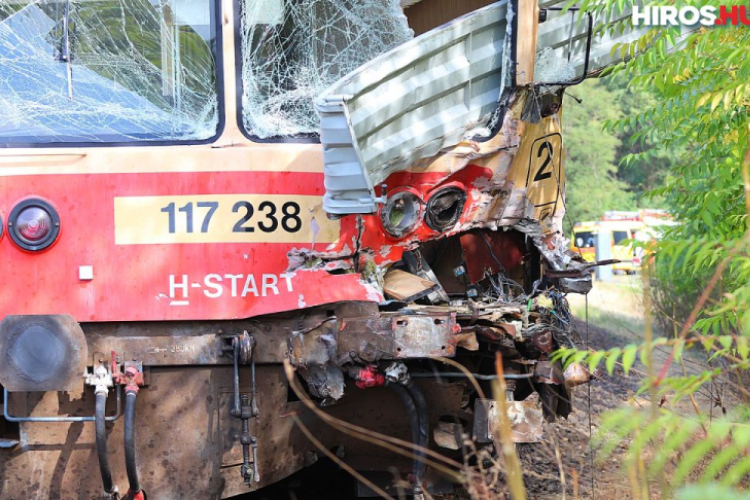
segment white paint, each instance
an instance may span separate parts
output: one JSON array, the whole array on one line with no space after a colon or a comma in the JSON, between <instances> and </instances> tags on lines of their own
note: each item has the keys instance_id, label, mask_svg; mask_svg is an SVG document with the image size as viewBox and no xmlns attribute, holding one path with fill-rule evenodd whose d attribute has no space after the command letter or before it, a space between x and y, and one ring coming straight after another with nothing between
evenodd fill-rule
<instances>
[{"instance_id":1,"label":"white paint","mask_svg":"<svg viewBox=\"0 0 750 500\"><path fill-rule=\"evenodd\" d=\"M292 280L296 273L282 273L278 274L266 273L256 275L252 274L223 274L211 273L196 281L191 281L188 275L169 275L169 291L170 305L189 305L189 293L190 289L200 290L205 297L210 299L227 298L265 297L276 296L295 291Z\"/></svg>"},{"instance_id":2,"label":"white paint","mask_svg":"<svg viewBox=\"0 0 750 500\"><path fill-rule=\"evenodd\" d=\"M203 290L205 295L210 298L215 298L219 297L222 293L222 287L220 283L222 279L221 275L215 274L210 274L205 277L204 282L207 288L211 288L211 291L207 290Z\"/></svg>"},{"instance_id":3,"label":"white paint","mask_svg":"<svg viewBox=\"0 0 750 500\"><path fill-rule=\"evenodd\" d=\"M279 291L277 286L278 282L278 278L272 274L263 274L263 283L262 290L263 296L267 296L267 290L272 290L274 295L278 295Z\"/></svg>"},{"instance_id":4,"label":"white paint","mask_svg":"<svg viewBox=\"0 0 750 500\"><path fill-rule=\"evenodd\" d=\"M79 280L84 281L89 281L93 280L93 266L79 266Z\"/></svg>"},{"instance_id":5,"label":"white paint","mask_svg":"<svg viewBox=\"0 0 750 500\"><path fill-rule=\"evenodd\" d=\"M169 296L172 298L176 298L176 289L182 289L182 298L187 298L188 294L188 288L189 284L188 275L181 275L181 281L178 283L175 279L175 275L169 275Z\"/></svg>"},{"instance_id":6,"label":"white paint","mask_svg":"<svg viewBox=\"0 0 750 500\"><path fill-rule=\"evenodd\" d=\"M258 296L258 292L254 276L251 274L247 276L243 289L241 297L245 297L249 294L252 293L253 296Z\"/></svg>"}]
</instances>

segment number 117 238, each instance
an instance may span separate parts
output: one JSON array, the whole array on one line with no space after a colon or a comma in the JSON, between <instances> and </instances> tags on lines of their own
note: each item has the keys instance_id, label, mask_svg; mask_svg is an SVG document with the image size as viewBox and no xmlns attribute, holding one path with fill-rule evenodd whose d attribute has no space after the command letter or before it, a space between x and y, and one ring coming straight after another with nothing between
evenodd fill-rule
<instances>
[{"instance_id":1,"label":"number 117 238","mask_svg":"<svg viewBox=\"0 0 750 500\"><path fill-rule=\"evenodd\" d=\"M299 203L291 201L282 204L280 209L273 201L262 201L257 206L257 210L251 202L245 201L237 201L232 208L232 212L241 214L232 227L232 232L245 233L255 232L256 228L267 233L272 233L280 229L292 233L299 232L303 224L300 217L301 209ZM177 223L178 215L184 225L184 232L193 234L198 221L200 226L200 232L205 233L209 232L212 219L219 206L219 201L202 201L194 203L190 201L178 209L173 201L160 210L168 215L168 227L169 233L173 234L177 232ZM259 216L257 221L253 221L256 211ZM202 214L196 214L196 209L202 211Z\"/></svg>"},{"instance_id":2,"label":"number 117 238","mask_svg":"<svg viewBox=\"0 0 750 500\"><path fill-rule=\"evenodd\" d=\"M322 209L320 196L259 195L190 195L182 196L126 197L115 198L115 244L194 243L310 243L314 241L321 243L332 243L338 239L340 226L338 221L329 220Z\"/></svg>"}]
</instances>

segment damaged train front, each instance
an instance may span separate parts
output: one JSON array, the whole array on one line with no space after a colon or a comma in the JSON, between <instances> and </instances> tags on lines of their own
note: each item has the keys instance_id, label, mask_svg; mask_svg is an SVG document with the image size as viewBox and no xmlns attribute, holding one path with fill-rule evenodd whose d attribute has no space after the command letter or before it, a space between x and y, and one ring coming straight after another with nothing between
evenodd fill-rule
<instances>
[{"instance_id":1,"label":"damaged train front","mask_svg":"<svg viewBox=\"0 0 750 500\"><path fill-rule=\"evenodd\" d=\"M432 438L439 447L456 450L462 446L458 436L471 434L477 443L492 445L498 418L494 396L506 399L515 442L534 442L542 439L543 422L570 415L572 387L590 381L591 375L579 365L564 366L552 357L555 350L578 342L566 298L567 293L587 293L591 287L591 265L571 251L561 228L565 211L563 138L561 125L563 88L581 81L575 71L586 72L591 23L577 44L546 46L536 36L539 22L556 17L538 9L536 2L501 1L456 19L365 64L329 88L317 101L325 166L325 209L330 218L357 218L349 234L326 251L291 252L292 270L324 269L331 273L358 273L375 296L382 297L377 307L363 308L361 318L336 318L325 328L297 335L290 342L291 361L315 398L330 406L344 396L346 379L353 379L360 390L378 386L394 387L411 413L417 414L413 437L415 444L427 444L424 426L432 425ZM439 384L459 383L462 393L453 420L427 416L421 389L426 379ZM559 63L554 50L575 51L582 59L569 56L567 65ZM492 394L492 380L505 378L506 395ZM415 461L416 489L424 477ZM495 370L497 357L502 358L503 373ZM535 72L548 81L536 81Z\"/></svg>"}]
</instances>

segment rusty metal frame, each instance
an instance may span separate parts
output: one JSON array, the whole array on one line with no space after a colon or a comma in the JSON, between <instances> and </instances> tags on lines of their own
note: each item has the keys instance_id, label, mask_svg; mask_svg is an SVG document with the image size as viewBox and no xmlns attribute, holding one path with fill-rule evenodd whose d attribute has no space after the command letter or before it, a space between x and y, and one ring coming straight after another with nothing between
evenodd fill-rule
<instances>
[{"instance_id":1,"label":"rusty metal frame","mask_svg":"<svg viewBox=\"0 0 750 500\"><path fill-rule=\"evenodd\" d=\"M7 421L17 423L25 422L48 423L83 422L95 422L95 416L79 416L57 417L17 417L9 414L9 391L3 388L3 416ZM111 422L119 419L122 414L122 406L121 402L122 396L122 391L121 386L117 386L115 390L116 396L116 412L114 415L105 417L105 421Z\"/></svg>"}]
</instances>

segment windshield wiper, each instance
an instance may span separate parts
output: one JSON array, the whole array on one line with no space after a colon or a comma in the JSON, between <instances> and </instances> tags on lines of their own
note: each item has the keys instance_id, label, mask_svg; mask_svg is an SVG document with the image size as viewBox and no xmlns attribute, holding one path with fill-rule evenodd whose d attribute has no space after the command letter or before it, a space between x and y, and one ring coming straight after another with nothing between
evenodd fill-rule
<instances>
[{"instance_id":1,"label":"windshield wiper","mask_svg":"<svg viewBox=\"0 0 750 500\"><path fill-rule=\"evenodd\" d=\"M70 49L71 49L70 42L69 22L70 16L70 0L66 0L63 22L63 41L59 60L66 63L67 67L66 68L69 100L73 100L72 68L72 59Z\"/></svg>"}]
</instances>

